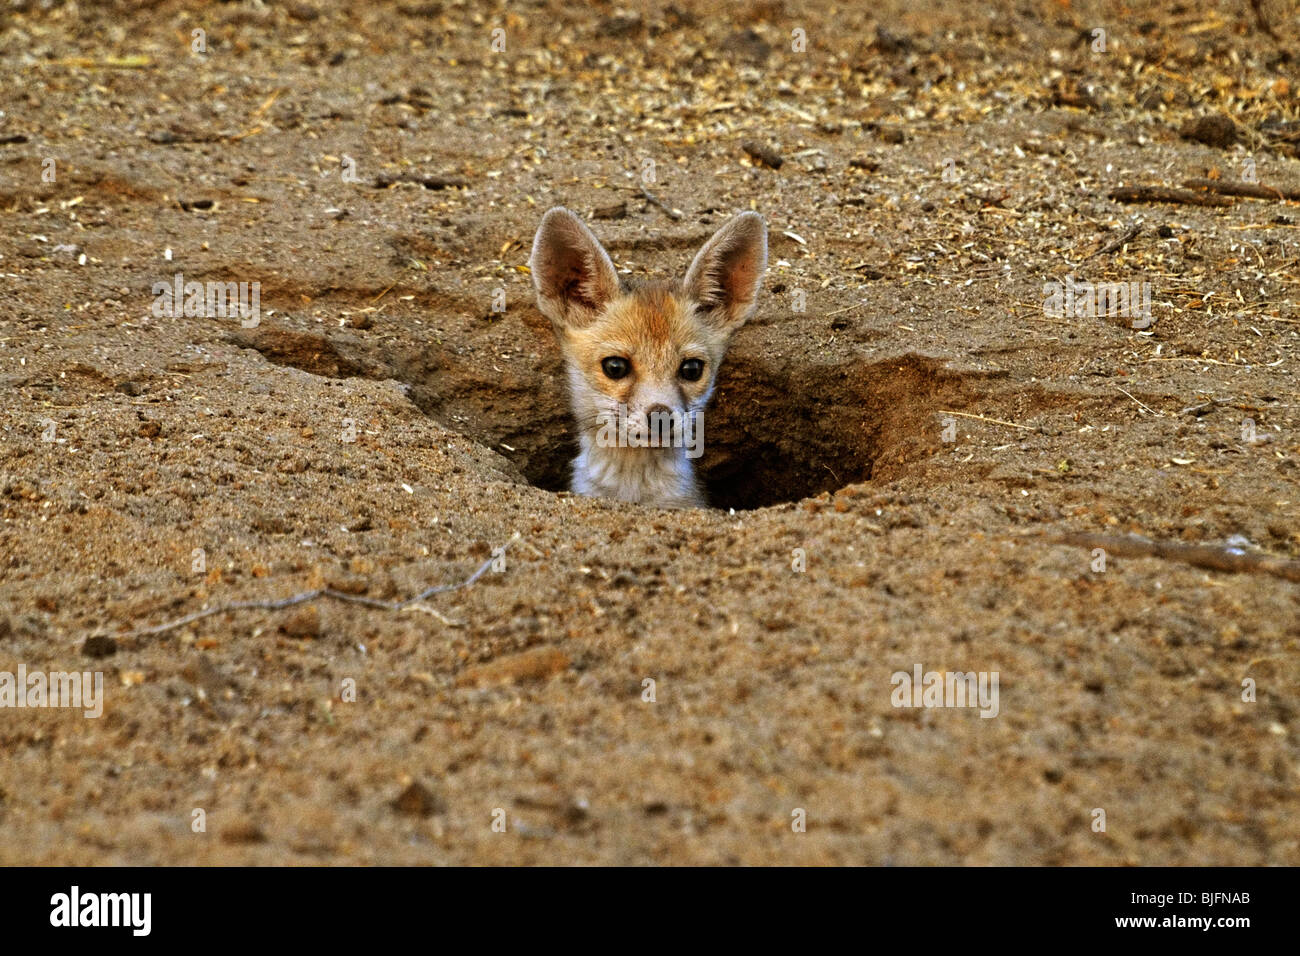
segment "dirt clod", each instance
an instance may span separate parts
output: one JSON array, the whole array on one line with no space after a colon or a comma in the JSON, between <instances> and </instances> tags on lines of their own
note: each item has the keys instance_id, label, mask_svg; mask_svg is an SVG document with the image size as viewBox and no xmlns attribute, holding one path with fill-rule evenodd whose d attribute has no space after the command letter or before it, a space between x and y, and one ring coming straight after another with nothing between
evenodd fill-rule
<instances>
[{"instance_id":1,"label":"dirt clod","mask_svg":"<svg viewBox=\"0 0 1300 956\"><path fill-rule=\"evenodd\" d=\"M1184 123L1180 129L1180 135L1186 139L1221 149L1225 149L1237 142L1240 136L1236 123L1227 115L1215 113L1206 115Z\"/></svg>"},{"instance_id":2,"label":"dirt clod","mask_svg":"<svg viewBox=\"0 0 1300 956\"><path fill-rule=\"evenodd\" d=\"M117 641L112 637L100 635L89 637L84 641L81 649L84 656L94 659L101 659L114 655L118 649Z\"/></svg>"},{"instance_id":3,"label":"dirt clod","mask_svg":"<svg viewBox=\"0 0 1300 956\"><path fill-rule=\"evenodd\" d=\"M319 608L313 604L307 604L289 613L281 625L282 632L290 637L314 639L320 637L322 631L321 614Z\"/></svg>"},{"instance_id":4,"label":"dirt clod","mask_svg":"<svg viewBox=\"0 0 1300 956\"><path fill-rule=\"evenodd\" d=\"M394 800L392 805L398 813L411 816L427 817L446 811L446 804L439 796L419 781L412 781Z\"/></svg>"},{"instance_id":5,"label":"dirt clod","mask_svg":"<svg viewBox=\"0 0 1300 956\"><path fill-rule=\"evenodd\" d=\"M482 688L548 679L566 670L571 662L567 654L555 648L535 648L521 653L507 655L484 664L471 667L461 674L457 682L458 686Z\"/></svg>"}]
</instances>

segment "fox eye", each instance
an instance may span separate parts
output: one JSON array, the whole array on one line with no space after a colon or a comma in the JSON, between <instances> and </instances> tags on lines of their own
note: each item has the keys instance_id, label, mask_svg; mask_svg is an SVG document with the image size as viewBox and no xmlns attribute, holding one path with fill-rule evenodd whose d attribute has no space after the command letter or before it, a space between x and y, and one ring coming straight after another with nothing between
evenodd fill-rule
<instances>
[{"instance_id":1,"label":"fox eye","mask_svg":"<svg viewBox=\"0 0 1300 956\"><path fill-rule=\"evenodd\" d=\"M601 362L601 366L604 373L608 378L617 380L623 378L630 372L631 368L630 362L625 358L614 356L604 358Z\"/></svg>"},{"instance_id":2,"label":"fox eye","mask_svg":"<svg viewBox=\"0 0 1300 956\"><path fill-rule=\"evenodd\" d=\"M704 362L699 359L691 358L683 361L679 369L679 376L686 381L698 381L704 373Z\"/></svg>"}]
</instances>

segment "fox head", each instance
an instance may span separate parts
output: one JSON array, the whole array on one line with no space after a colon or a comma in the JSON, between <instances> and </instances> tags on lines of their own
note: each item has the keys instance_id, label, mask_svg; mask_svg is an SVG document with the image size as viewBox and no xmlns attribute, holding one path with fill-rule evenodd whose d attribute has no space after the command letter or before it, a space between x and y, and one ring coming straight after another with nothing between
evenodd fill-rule
<instances>
[{"instance_id":1,"label":"fox head","mask_svg":"<svg viewBox=\"0 0 1300 956\"><path fill-rule=\"evenodd\" d=\"M580 434L589 432L610 416L620 414L638 425L660 415L679 423L697 415L709 401L730 337L752 314L767 262L767 239L764 218L750 211L728 220L700 249L682 279L621 282L611 258L588 227L571 211L557 206L543 215L529 262L540 311L552 321L567 367L573 408ZM636 451L651 453L659 449L643 448Z\"/></svg>"}]
</instances>

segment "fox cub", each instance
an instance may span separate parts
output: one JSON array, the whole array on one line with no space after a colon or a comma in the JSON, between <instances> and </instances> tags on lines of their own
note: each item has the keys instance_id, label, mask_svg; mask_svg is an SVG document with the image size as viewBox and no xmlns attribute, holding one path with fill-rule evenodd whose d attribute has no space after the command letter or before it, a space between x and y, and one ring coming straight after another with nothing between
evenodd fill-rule
<instances>
[{"instance_id":1,"label":"fox cub","mask_svg":"<svg viewBox=\"0 0 1300 956\"><path fill-rule=\"evenodd\" d=\"M529 261L540 311L551 320L565 361L580 450L573 463L572 490L578 494L611 498L660 507L704 507L706 503L692 461L702 453L703 415L730 338L752 314L767 262L767 236L764 218L750 211L730 219L701 247L682 280L621 281L609 255L588 227L571 211L557 206L543 215Z\"/></svg>"}]
</instances>

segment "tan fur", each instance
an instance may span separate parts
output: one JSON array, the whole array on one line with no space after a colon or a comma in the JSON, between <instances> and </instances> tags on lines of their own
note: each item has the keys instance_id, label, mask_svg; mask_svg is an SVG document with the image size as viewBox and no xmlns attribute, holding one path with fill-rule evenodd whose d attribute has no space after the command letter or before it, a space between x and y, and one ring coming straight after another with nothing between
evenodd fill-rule
<instances>
[{"instance_id":1,"label":"tan fur","mask_svg":"<svg viewBox=\"0 0 1300 956\"><path fill-rule=\"evenodd\" d=\"M731 220L700 252L683 282L660 280L630 285L620 282L604 249L586 227L568 210L553 209L542 219L530 261L540 309L552 320L565 362L581 451L574 463L573 491L663 507L700 507L706 504L685 447L612 447L598 443L600 419L621 409L638 421L660 406L682 415L703 415L730 337L751 312L766 261L766 234L761 219L751 213ZM617 380L606 375L601 363L612 356L628 360L631 372ZM704 374L693 383L680 374L686 358L704 362Z\"/></svg>"}]
</instances>

